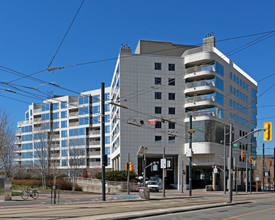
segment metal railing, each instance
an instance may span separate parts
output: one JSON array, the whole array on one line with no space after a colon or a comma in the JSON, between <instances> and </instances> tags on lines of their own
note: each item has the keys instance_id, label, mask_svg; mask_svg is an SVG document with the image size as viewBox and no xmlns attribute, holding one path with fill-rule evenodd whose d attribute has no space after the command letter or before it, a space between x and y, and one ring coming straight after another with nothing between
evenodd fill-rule
<instances>
[{"instance_id":1,"label":"metal railing","mask_svg":"<svg viewBox=\"0 0 275 220\"><path fill-rule=\"evenodd\" d=\"M16 139L15 142L15 144L20 144L21 143L21 139Z\"/></svg>"},{"instance_id":2,"label":"metal railing","mask_svg":"<svg viewBox=\"0 0 275 220\"><path fill-rule=\"evenodd\" d=\"M79 116L79 113L77 112L72 112L74 113L69 113L69 117Z\"/></svg>"},{"instance_id":3,"label":"metal railing","mask_svg":"<svg viewBox=\"0 0 275 220\"><path fill-rule=\"evenodd\" d=\"M38 113L42 112L41 108L39 109L34 109L33 111L34 115L36 113Z\"/></svg>"},{"instance_id":4,"label":"metal railing","mask_svg":"<svg viewBox=\"0 0 275 220\"><path fill-rule=\"evenodd\" d=\"M69 104L69 108L78 108L79 104L78 102L70 102Z\"/></svg>"},{"instance_id":5,"label":"metal railing","mask_svg":"<svg viewBox=\"0 0 275 220\"><path fill-rule=\"evenodd\" d=\"M77 122L73 122L69 123L70 128L72 126L78 126L80 124Z\"/></svg>"},{"instance_id":6,"label":"metal railing","mask_svg":"<svg viewBox=\"0 0 275 220\"><path fill-rule=\"evenodd\" d=\"M189 83L186 84L186 89L196 87L205 86L209 86L214 87L215 85L215 81L213 80L209 81L211 80L204 80L200 81L197 81Z\"/></svg>"},{"instance_id":7,"label":"metal railing","mask_svg":"<svg viewBox=\"0 0 275 220\"><path fill-rule=\"evenodd\" d=\"M188 67L185 71L185 74L190 74L195 72L206 71L215 71L215 67L214 64L212 65L202 65L189 68Z\"/></svg>"},{"instance_id":8,"label":"metal railing","mask_svg":"<svg viewBox=\"0 0 275 220\"><path fill-rule=\"evenodd\" d=\"M21 130L16 130L16 135L20 135L21 134Z\"/></svg>"},{"instance_id":9,"label":"metal railing","mask_svg":"<svg viewBox=\"0 0 275 220\"><path fill-rule=\"evenodd\" d=\"M99 151L89 151L88 155L91 156L95 156L100 155L101 152Z\"/></svg>"},{"instance_id":10,"label":"metal railing","mask_svg":"<svg viewBox=\"0 0 275 220\"><path fill-rule=\"evenodd\" d=\"M97 167L101 166L101 163L99 162L90 162L89 165L91 167Z\"/></svg>"},{"instance_id":11,"label":"metal railing","mask_svg":"<svg viewBox=\"0 0 275 220\"><path fill-rule=\"evenodd\" d=\"M205 95L190 97L186 98L186 102L190 103L194 102L205 101L215 101L215 95L213 94L207 94L209 95Z\"/></svg>"},{"instance_id":12,"label":"metal railing","mask_svg":"<svg viewBox=\"0 0 275 220\"><path fill-rule=\"evenodd\" d=\"M202 47L198 47L191 49L188 50L184 52L182 56L185 56L197 53L204 52L204 51L207 52L213 51L212 47L208 47L204 46Z\"/></svg>"},{"instance_id":13,"label":"metal railing","mask_svg":"<svg viewBox=\"0 0 275 220\"><path fill-rule=\"evenodd\" d=\"M97 131L93 130L92 131L90 130L89 134L92 135L96 135L100 134L100 130L95 130Z\"/></svg>"},{"instance_id":14,"label":"metal railing","mask_svg":"<svg viewBox=\"0 0 275 220\"><path fill-rule=\"evenodd\" d=\"M17 123L18 127L23 125L30 124L32 123L28 121L20 121Z\"/></svg>"},{"instance_id":15,"label":"metal railing","mask_svg":"<svg viewBox=\"0 0 275 220\"><path fill-rule=\"evenodd\" d=\"M37 122L42 122L42 118L34 118L34 120L32 121Z\"/></svg>"},{"instance_id":16,"label":"metal railing","mask_svg":"<svg viewBox=\"0 0 275 220\"><path fill-rule=\"evenodd\" d=\"M216 116L214 111L195 111L193 112L187 112L186 114L186 118L188 118L192 115L193 116Z\"/></svg>"},{"instance_id":17,"label":"metal railing","mask_svg":"<svg viewBox=\"0 0 275 220\"><path fill-rule=\"evenodd\" d=\"M100 141L89 141L89 145L100 145Z\"/></svg>"}]
</instances>

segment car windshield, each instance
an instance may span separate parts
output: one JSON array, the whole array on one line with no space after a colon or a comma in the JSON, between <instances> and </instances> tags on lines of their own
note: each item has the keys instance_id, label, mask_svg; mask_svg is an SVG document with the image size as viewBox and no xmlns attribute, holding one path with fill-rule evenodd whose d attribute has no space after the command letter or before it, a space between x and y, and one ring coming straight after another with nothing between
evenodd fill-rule
<instances>
[{"instance_id":1,"label":"car windshield","mask_svg":"<svg viewBox=\"0 0 275 220\"><path fill-rule=\"evenodd\" d=\"M148 184L153 185L157 185L157 182L155 181L149 181Z\"/></svg>"}]
</instances>

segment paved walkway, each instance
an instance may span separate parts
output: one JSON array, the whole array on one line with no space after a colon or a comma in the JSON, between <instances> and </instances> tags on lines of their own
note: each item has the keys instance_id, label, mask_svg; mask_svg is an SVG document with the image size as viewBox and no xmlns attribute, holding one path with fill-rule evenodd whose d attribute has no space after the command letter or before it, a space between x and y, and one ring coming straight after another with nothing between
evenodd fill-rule
<instances>
[{"instance_id":1,"label":"paved walkway","mask_svg":"<svg viewBox=\"0 0 275 220\"><path fill-rule=\"evenodd\" d=\"M5 206L4 209L1 202L0 207L2 206L0 213L1 218L6 219L12 219L16 218L25 219L83 219L129 219L138 216L140 217L167 213L210 208L228 205L227 200L227 196L220 192L211 192L207 193L196 191L195 190L192 197L188 197L185 193L183 197L179 191L167 191L167 198L160 198L162 197L161 193L152 194L151 200L142 200L134 197L138 194L134 193L131 196L135 198L129 198L126 194L116 195L108 195L105 202L101 201L101 195L95 194L67 194L62 195L64 203L54 206L47 203L41 203L41 201L45 201L43 194L37 201L23 201L23 203L17 204L20 201L5 202ZM256 200L268 198L274 196L274 193L253 193L252 195L244 193L241 193L233 197L235 203L243 203L252 202ZM49 201L48 195L44 195Z\"/></svg>"}]
</instances>

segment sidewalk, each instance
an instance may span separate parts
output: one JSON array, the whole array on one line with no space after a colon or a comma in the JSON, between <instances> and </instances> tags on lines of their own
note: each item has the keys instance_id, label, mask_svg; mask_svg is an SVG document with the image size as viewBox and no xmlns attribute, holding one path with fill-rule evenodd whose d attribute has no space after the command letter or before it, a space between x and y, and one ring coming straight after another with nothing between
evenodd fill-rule
<instances>
[{"instance_id":1,"label":"sidewalk","mask_svg":"<svg viewBox=\"0 0 275 220\"><path fill-rule=\"evenodd\" d=\"M43 216L43 219L84 219L127 219L139 216L142 217L162 214L167 213L179 212L202 209L232 205L227 203L227 195L220 194L220 192L214 192L207 194L198 193L194 192L194 197L189 197L185 194L184 196L180 196L178 192L173 193L167 192L167 198L161 198L161 194L155 194L151 200L130 199L125 195L108 195L107 198L111 196L115 197L124 196L125 198L114 199L105 201L95 200L91 198L97 198L102 195L96 195L90 194L91 196L90 200L81 200L67 204L58 205L52 206L48 204L40 205L30 205L23 205L19 208L12 206L5 206L5 208L0 209L0 216L5 219L12 219L16 218L25 219L37 219ZM274 193L255 193L251 195L244 193L233 196L234 204L241 204L254 201L253 200L263 199L274 196ZM78 194L74 196L80 196Z\"/></svg>"}]
</instances>

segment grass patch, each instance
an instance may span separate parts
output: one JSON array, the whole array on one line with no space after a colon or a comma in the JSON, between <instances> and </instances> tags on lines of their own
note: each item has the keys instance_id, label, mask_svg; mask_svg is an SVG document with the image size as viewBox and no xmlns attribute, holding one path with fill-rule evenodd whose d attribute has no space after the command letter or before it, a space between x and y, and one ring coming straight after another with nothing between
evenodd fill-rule
<instances>
[{"instance_id":1,"label":"grass patch","mask_svg":"<svg viewBox=\"0 0 275 220\"><path fill-rule=\"evenodd\" d=\"M21 192L12 192L12 196L21 196Z\"/></svg>"}]
</instances>

